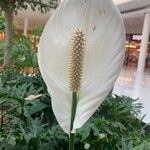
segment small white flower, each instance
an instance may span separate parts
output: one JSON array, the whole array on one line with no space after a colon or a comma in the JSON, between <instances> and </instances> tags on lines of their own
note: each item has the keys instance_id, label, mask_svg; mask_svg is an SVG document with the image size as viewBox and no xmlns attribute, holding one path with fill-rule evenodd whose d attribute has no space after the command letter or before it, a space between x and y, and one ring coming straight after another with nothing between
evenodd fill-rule
<instances>
[{"instance_id":1,"label":"small white flower","mask_svg":"<svg viewBox=\"0 0 150 150\"><path fill-rule=\"evenodd\" d=\"M100 135L99 133L99 138L102 139L106 137L106 135L102 133Z\"/></svg>"},{"instance_id":2,"label":"small white flower","mask_svg":"<svg viewBox=\"0 0 150 150\"><path fill-rule=\"evenodd\" d=\"M90 144L89 143L85 143L84 148L84 149L88 150L90 148Z\"/></svg>"},{"instance_id":3,"label":"small white flower","mask_svg":"<svg viewBox=\"0 0 150 150\"><path fill-rule=\"evenodd\" d=\"M111 95L113 96L111 97L116 98L116 95L114 94Z\"/></svg>"},{"instance_id":4,"label":"small white flower","mask_svg":"<svg viewBox=\"0 0 150 150\"><path fill-rule=\"evenodd\" d=\"M71 133L75 133L76 131L74 128L71 132Z\"/></svg>"},{"instance_id":5,"label":"small white flower","mask_svg":"<svg viewBox=\"0 0 150 150\"><path fill-rule=\"evenodd\" d=\"M31 101L36 99L42 96L42 94L37 94L39 95L30 95L27 97L23 99L30 101Z\"/></svg>"}]
</instances>

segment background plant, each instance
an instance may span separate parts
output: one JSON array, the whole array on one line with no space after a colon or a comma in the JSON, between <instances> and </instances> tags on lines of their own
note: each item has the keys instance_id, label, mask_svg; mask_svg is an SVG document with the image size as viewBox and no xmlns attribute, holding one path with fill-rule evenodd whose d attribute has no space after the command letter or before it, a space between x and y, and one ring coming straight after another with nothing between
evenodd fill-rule
<instances>
[{"instance_id":1,"label":"background plant","mask_svg":"<svg viewBox=\"0 0 150 150\"><path fill-rule=\"evenodd\" d=\"M12 69L13 70L6 70L1 72L0 77L1 86L0 87L0 99L1 113L3 109L1 121L0 136L0 148L4 147L7 149L34 149L61 150L68 150L68 136L61 129L57 123L53 114L50 101L50 96L47 92L46 87L40 75L35 75L29 76L21 73ZM99 108L94 115L82 128L78 130L76 135L75 144L76 149L81 150L85 149L87 144L88 144L90 150L149 150L150 139L149 133L145 130L148 125L144 124L140 118L139 118L142 105L134 100L128 97L122 97L114 95L109 95Z\"/></svg>"},{"instance_id":2,"label":"background plant","mask_svg":"<svg viewBox=\"0 0 150 150\"><path fill-rule=\"evenodd\" d=\"M46 1L42 0L39 1L35 0L22 0L24 1L16 0L11 0L13 1L7 0L1 0L0 3L0 11L4 13L5 21L5 37L4 54L4 67L6 67L6 68L11 66L12 51L13 41L13 21L14 13L17 13L17 11L23 9L27 9L29 5L31 8L31 9L35 11L36 9L42 12L43 13L48 11L52 8L56 8L58 4L59 0L50 0Z\"/></svg>"},{"instance_id":3,"label":"background plant","mask_svg":"<svg viewBox=\"0 0 150 150\"><path fill-rule=\"evenodd\" d=\"M3 17L1 13L0 14L0 32L4 32L5 30L5 18Z\"/></svg>"},{"instance_id":4,"label":"background plant","mask_svg":"<svg viewBox=\"0 0 150 150\"><path fill-rule=\"evenodd\" d=\"M37 51L35 46L34 48L34 44L29 37L26 37L22 35L16 33L14 40L14 42L12 52L12 63L13 67L14 67L19 70L21 70L25 68L27 69L25 70L29 70L30 67L36 68L37 69L38 68L37 57ZM0 61L1 67L3 63L4 51L4 40L1 40L0 43Z\"/></svg>"},{"instance_id":5,"label":"background plant","mask_svg":"<svg viewBox=\"0 0 150 150\"><path fill-rule=\"evenodd\" d=\"M13 46L12 56L13 58L13 65L19 69L26 67L35 67L39 66L37 64L37 55L36 50L33 46L33 44L30 39L29 37L21 36L19 36L16 40L15 44Z\"/></svg>"}]
</instances>

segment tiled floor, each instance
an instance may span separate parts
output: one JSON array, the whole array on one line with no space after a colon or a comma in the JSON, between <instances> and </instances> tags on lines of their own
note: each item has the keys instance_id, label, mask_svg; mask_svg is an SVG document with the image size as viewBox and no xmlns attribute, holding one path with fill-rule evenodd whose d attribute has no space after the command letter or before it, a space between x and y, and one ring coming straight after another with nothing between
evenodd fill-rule
<instances>
[{"instance_id":1,"label":"tiled floor","mask_svg":"<svg viewBox=\"0 0 150 150\"><path fill-rule=\"evenodd\" d=\"M136 67L132 66L124 67L126 66L124 66L120 74L120 75L117 80L114 89L113 93L120 95L126 95L136 99L137 98L139 98L138 102L141 102L143 104L144 108L142 110L142 115L145 115L146 113L146 118L145 116L144 120L146 123L150 123L150 69L148 69L143 73L137 73L136 71Z\"/></svg>"}]
</instances>

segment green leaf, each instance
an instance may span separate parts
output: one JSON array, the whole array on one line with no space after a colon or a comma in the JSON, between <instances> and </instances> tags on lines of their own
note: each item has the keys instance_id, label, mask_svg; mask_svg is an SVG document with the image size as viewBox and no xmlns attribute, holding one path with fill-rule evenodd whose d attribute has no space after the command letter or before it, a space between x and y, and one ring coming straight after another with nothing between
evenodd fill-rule
<instances>
[{"instance_id":1,"label":"green leaf","mask_svg":"<svg viewBox=\"0 0 150 150\"><path fill-rule=\"evenodd\" d=\"M28 146L7 146L7 150L28 150Z\"/></svg>"},{"instance_id":2,"label":"green leaf","mask_svg":"<svg viewBox=\"0 0 150 150\"><path fill-rule=\"evenodd\" d=\"M33 105L31 107L29 112L30 114L31 115L41 111L46 108L49 107L49 106L45 104L38 101L32 103Z\"/></svg>"}]
</instances>

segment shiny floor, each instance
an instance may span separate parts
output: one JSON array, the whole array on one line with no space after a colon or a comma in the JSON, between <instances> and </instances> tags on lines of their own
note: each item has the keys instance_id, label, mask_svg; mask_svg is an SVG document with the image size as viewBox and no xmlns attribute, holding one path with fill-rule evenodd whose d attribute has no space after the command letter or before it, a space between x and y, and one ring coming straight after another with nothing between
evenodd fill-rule
<instances>
[{"instance_id":1,"label":"shiny floor","mask_svg":"<svg viewBox=\"0 0 150 150\"><path fill-rule=\"evenodd\" d=\"M119 95L124 95L129 96L135 99L139 98L138 102L142 103L144 108L142 110L142 115L146 115L143 122L150 123L150 69L146 69L144 73L140 73L136 71L136 67L134 66L124 66L118 78L114 87L113 93Z\"/></svg>"}]
</instances>

